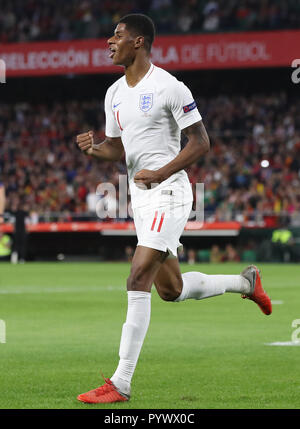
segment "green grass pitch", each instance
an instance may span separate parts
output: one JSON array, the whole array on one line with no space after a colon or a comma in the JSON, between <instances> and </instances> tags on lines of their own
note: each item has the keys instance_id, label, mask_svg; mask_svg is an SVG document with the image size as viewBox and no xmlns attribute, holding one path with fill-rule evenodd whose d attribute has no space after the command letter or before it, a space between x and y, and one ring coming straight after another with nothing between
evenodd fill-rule
<instances>
[{"instance_id":1,"label":"green grass pitch","mask_svg":"<svg viewBox=\"0 0 300 429\"><path fill-rule=\"evenodd\" d=\"M162 302L153 287L151 322L133 379L132 396L130 402L105 405L85 405L76 400L77 395L103 384L100 371L107 377L111 376L117 365L121 327L125 320L127 306L126 281L130 267L127 263L28 263L16 266L2 263L0 267L0 318L6 323L6 343L0 343L0 409L37 409L103 408L108 409L229 409L299 408L300 400L299 367L300 346L269 346L264 343L291 341L293 319L300 319L300 268L296 265L261 264L264 286L274 302L272 316L265 316L253 302L241 299L239 294L228 294L200 301L190 300L179 303ZM245 266L240 264L205 264L190 266L182 264L182 272L198 270L208 274L238 274Z\"/></svg>"}]
</instances>

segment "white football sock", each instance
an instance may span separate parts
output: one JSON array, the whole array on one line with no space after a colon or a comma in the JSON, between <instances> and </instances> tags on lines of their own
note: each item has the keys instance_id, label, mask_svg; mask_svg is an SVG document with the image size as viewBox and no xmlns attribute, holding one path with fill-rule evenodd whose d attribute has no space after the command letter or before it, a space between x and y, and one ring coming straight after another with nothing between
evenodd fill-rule
<instances>
[{"instance_id":1,"label":"white football sock","mask_svg":"<svg viewBox=\"0 0 300 429\"><path fill-rule=\"evenodd\" d=\"M119 353L120 360L117 368L111 379L115 386L123 393L130 394L130 384L138 359L145 336L150 322L151 304L151 293L139 291L128 291L128 306L126 322L123 324Z\"/></svg>"},{"instance_id":2,"label":"white football sock","mask_svg":"<svg viewBox=\"0 0 300 429\"><path fill-rule=\"evenodd\" d=\"M208 275L198 272L189 272L182 274L183 286L181 294L175 301L178 302L187 299L196 299L198 300L223 294L226 292L232 292L246 294L250 293L250 285L249 281L240 275Z\"/></svg>"}]
</instances>

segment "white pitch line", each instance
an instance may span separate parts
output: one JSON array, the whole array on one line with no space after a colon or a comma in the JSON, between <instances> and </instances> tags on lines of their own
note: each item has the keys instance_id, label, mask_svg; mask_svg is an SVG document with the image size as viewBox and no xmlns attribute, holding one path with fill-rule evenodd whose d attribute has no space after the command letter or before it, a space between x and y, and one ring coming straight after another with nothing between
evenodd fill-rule
<instances>
[{"instance_id":1,"label":"white pitch line","mask_svg":"<svg viewBox=\"0 0 300 429\"><path fill-rule=\"evenodd\" d=\"M300 341L290 341L286 342L277 342L269 343L265 343L265 345L272 346L300 346Z\"/></svg>"},{"instance_id":2,"label":"white pitch line","mask_svg":"<svg viewBox=\"0 0 300 429\"><path fill-rule=\"evenodd\" d=\"M6 295L15 294L32 294L55 293L61 293L92 292L115 291L119 291L123 290L126 291L126 286L112 286L92 286L86 287L82 286L77 288L71 287L47 287L42 289L38 289L27 287L20 289L0 289L0 294Z\"/></svg>"},{"instance_id":3,"label":"white pitch line","mask_svg":"<svg viewBox=\"0 0 300 429\"><path fill-rule=\"evenodd\" d=\"M271 303L275 305L279 305L284 304L284 301L280 300L271 300Z\"/></svg>"}]
</instances>

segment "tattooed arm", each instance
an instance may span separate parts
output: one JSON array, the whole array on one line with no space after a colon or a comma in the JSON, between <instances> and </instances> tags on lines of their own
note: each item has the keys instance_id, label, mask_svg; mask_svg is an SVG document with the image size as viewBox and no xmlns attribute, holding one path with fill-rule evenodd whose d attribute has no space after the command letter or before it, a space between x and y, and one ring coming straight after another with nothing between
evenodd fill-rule
<instances>
[{"instance_id":1,"label":"tattooed arm","mask_svg":"<svg viewBox=\"0 0 300 429\"><path fill-rule=\"evenodd\" d=\"M183 131L188 138L188 142L182 151L170 162L156 171L146 170L142 170L137 173L134 180L137 184L143 184L149 187L153 183L160 183L165 180L173 174L188 167L199 160L203 155L209 151L210 143L205 127L202 121L199 121L184 129Z\"/></svg>"}]
</instances>

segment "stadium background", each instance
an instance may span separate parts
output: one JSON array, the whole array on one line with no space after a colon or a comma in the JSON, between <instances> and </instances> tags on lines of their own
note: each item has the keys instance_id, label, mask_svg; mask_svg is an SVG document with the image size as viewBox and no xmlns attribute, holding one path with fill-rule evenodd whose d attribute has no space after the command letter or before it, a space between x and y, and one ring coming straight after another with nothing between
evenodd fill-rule
<instances>
[{"instance_id":1,"label":"stadium background","mask_svg":"<svg viewBox=\"0 0 300 429\"><path fill-rule=\"evenodd\" d=\"M116 230L114 225L102 232L100 222L110 222L109 218L99 219L95 211L97 185L103 182L118 183L118 173L126 174L124 163L115 165L88 161L74 146L75 135L92 128L100 137L104 136L103 100L107 87L120 76L121 69L113 69L116 73L106 72L108 60L93 73L52 69L45 66L38 72L33 66L29 72L14 59L14 51L22 54L38 46L41 52L53 41L55 50L63 43L82 40L91 45L98 40L102 48L119 17L128 12L141 11L148 13L155 20L158 35L167 48L176 40L180 45L190 33L195 35L191 40L201 45L201 38L219 36L222 44L238 43L242 37L250 37L248 45L258 44L257 39L269 40L290 37L285 58L279 50L263 68L261 58L268 56L267 47L253 49L252 59L238 61L232 53L218 62L185 63L182 58L168 65L171 72L191 88L209 133L212 147L210 154L187 172L192 183L205 182L205 228L191 225L183 237L184 251L179 257L186 261L299 261L300 200L299 189L299 87L291 81L293 55L297 53L299 19L298 2L260 2L256 1L238 2L190 1L182 7L181 2L165 0L120 2L72 1L59 6L53 1L29 1L4 3L0 25L1 57L7 60L7 83L1 85L0 123L0 168L7 194L7 222L4 230L13 235L14 214L18 206L29 212L26 260L71 260L80 257L92 260L129 259L136 242L132 225L128 230L123 219L116 219L122 229ZM290 228L293 242L272 244L272 233L279 228ZM6 56L9 49L13 52L11 56Z\"/></svg>"},{"instance_id":2,"label":"stadium background","mask_svg":"<svg viewBox=\"0 0 300 429\"><path fill-rule=\"evenodd\" d=\"M285 408L299 408L299 383L296 375L299 361L299 347L285 347L299 345L299 230L300 226L299 163L300 140L299 95L300 85L292 82L292 60L300 57L299 2L295 0L284 1L229 1L189 0L185 2L167 0L131 1L71 1L58 3L54 0L0 0L0 57L7 59L6 84L0 83L0 178L5 184L7 197L5 223L0 229L14 239L14 213L17 208L29 210L26 264L0 263L0 360L1 408L89 408L75 400L77 395L99 384L99 370L109 377L117 364L120 333L126 310L125 280L130 268L129 260L136 241L133 228L126 229L127 221L100 220L92 210L96 186L103 181L117 182L118 173L127 173L123 164L91 163L74 145L76 134L92 128L102 137L104 130L103 99L106 89L119 75L107 70L107 61L94 73L65 70L55 74L53 69L26 66L22 56L39 49L45 51L50 46L57 51L63 46L99 46L102 50L119 17L128 12L145 12L154 18L159 37L166 38L162 50L165 55L174 35L178 43L189 36L189 46L194 45L198 54L201 43L246 43L260 40L269 54L273 48L275 61L270 64L258 62L255 54L252 62L235 56L232 62L173 64L172 72L192 89L211 139L211 150L205 159L188 171L191 182L205 182L205 225L200 229L192 222L182 239L186 253L180 255L182 271L198 270L208 274L231 274L241 272L247 262L258 261L263 273L263 284L272 298L273 314L266 318L253 303L231 294L200 302L191 300L179 306L162 302L153 289L151 322L134 379L133 396L129 403L108 406L116 413L125 408L164 408ZM293 242L272 244L272 233L283 227L293 233ZM270 165L263 167L261 161L268 161Z\"/></svg>"}]
</instances>

